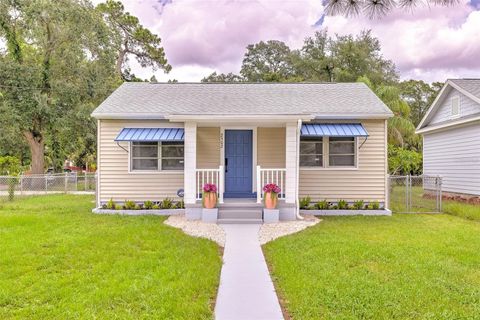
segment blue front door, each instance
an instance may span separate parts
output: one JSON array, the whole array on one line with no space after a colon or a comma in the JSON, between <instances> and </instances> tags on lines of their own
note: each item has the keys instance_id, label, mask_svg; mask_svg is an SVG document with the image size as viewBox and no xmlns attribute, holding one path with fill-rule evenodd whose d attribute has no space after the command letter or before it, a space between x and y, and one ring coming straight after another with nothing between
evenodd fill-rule
<instances>
[{"instance_id":1,"label":"blue front door","mask_svg":"<svg viewBox=\"0 0 480 320\"><path fill-rule=\"evenodd\" d=\"M254 196L252 192L252 130L225 130L225 192L224 196L232 198L249 197Z\"/></svg>"}]
</instances>

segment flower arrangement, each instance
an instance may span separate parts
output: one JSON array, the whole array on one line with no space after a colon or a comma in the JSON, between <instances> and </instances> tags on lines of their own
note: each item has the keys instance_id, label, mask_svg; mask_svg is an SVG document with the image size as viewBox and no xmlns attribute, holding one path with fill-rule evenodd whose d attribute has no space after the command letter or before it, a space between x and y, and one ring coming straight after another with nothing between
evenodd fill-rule
<instances>
[{"instance_id":1,"label":"flower arrangement","mask_svg":"<svg viewBox=\"0 0 480 320\"><path fill-rule=\"evenodd\" d=\"M206 183L203 187L203 194L202 199L203 207L208 209L212 209L216 206L217 202L217 187L215 184L211 183Z\"/></svg>"},{"instance_id":2,"label":"flower arrangement","mask_svg":"<svg viewBox=\"0 0 480 320\"><path fill-rule=\"evenodd\" d=\"M217 186L215 184L211 183L208 183L204 184L203 188L203 192L206 193L211 193L209 192L216 193L217 191Z\"/></svg>"},{"instance_id":3,"label":"flower arrangement","mask_svg":"<svg viewBox=\"0 0 480 320\"><path fill-rule=\"evenodd\" d=\"M267 184L263 187L264 195L265 207L268 209L275 209L277 205L278 198L278 194L281 192L281 188L277 185L273 183L269 183L271 184Z\"/></svg>"}]
</instances>

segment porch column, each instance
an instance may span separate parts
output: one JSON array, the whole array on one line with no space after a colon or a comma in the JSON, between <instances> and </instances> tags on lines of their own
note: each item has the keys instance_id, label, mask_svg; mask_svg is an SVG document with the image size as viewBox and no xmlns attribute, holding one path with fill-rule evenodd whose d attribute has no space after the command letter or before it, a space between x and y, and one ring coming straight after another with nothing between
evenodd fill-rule
<instances>
[{"instance_id":1,"label":"porch column","mask_svg":"<svg viewBox=\"0 0 480 320\"><path fill-rule=\"evenodd\" d=\"M196 156L197 134L197 123L188 121L184 125L184 200L185 204L194 204L196 201Z\"/></svg>"},{"instance_id":2,"label":"porch column","mask_svg":"<svg viewBox=\"0 0 480 320\"><path fill-rule=\"evenodd\" d=\"M298 125L296 122L286 123L286 162L286 171L285 194L285 203L296 203L297 173L297 135Z\"/></svg>"}]
</instances>

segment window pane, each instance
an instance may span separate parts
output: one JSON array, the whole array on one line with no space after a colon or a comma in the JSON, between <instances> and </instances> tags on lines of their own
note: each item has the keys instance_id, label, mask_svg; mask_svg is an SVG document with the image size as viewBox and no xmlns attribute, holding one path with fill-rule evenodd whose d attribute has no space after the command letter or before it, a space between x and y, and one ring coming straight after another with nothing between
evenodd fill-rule
<instances>
[{"instance_id":1,"label":"window pane","mask_svg":"<svg viewBox=\"0 0 480 320\"><path fill-rule=\"evenodd\" d=\"M303 154L322 154L323 152L322 142L306 142L306 141L300 143L300 153Z\"/></svg>"},{"instance_id":2,"label":"window pane","mask_svg":"<svg viewBox=\"0 0 480 320\"><path fill-rule=\"evenodd\" d=\"M162 170L183 170L184 166L184 160L182 159L162 159Z\"/></svg>"},{"instance_id":3,"label":"window pane","mask_svg":"<svg viewBox=\"0 0 480 320\"><path fill-rule=\"evenodd\" d=\"M150 146L152 145L134 145L132 149L132 156L135 157L142 157L157 158L158 156L158 146L156 145Z\"/></svg>"},{"instance_id":4,"label":"window pane","mask_svg":"<svg viewBox=\"0 0 480 320\"><path fill-rule=\"evenodd\" d=\"M330 150L330 154L353 154L355 151L354 143L352 142L330 142L329 148Z\"/></svg>"},{"instance_id":5,"label":"window pane","mask_svg":"<svg viewBox=\"0 0 480 320\"><path fill-rule=\"evenodd\" d=\"M330 155L329 158L329 166L354 166L355 164L355 156L353 155L341 155L343 156L335 155Z\"/></svg>"},{"instance_id":6,"label":"window pane","mask_svg":"<svg viewBox=\"0 0 480 320\"><path fill-rule=\"evenodd\" d=\"M165 157L178 157L182 158L184 155L184 149L183 145L181 146L174 146L162 145L162 158Z\"/></svg>"},{"instance_id":7,"label":"window pane","mask_svg":"<svg viewBox=\"0 0 480 320\"><path fill-rule=\"evenodd\" d=\"M300 155L300 166L310 166L314 167L315 166L319 166L319 167L323 166L322 160L322 156L320 155Z\"/></svg>"},{"instance_id":8,"label":"window pane","mask_svg":"<svg viewBox=\"0 0 480 320\"><path fill-rule=\"evenodd\" d=\"M156 159L133 159L132 162L132 170L158 170L158 160Z\"/></svg>"}]
</instances>

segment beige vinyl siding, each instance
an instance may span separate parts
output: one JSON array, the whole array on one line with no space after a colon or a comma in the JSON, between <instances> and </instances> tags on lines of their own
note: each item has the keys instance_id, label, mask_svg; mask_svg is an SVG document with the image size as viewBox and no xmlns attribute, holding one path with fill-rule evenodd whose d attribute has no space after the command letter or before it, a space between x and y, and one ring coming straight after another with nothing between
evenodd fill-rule
<instances>
[{"instance_id":1,"label":"beige vinyl siding","mask_svg":"<svg viewBox=\"0 0 480 320\"><path fill-rule=\"evenodd\" d=\"M197 157L197 168L206 169L218 168L220 165L220 127L197 127L197 152L196 150Z\"/></svg>"},{"instance_id":2,"label":"beige vinyl siding","mask_svg":"<svg viewBox=\"0 0 480 320\"><path fill-rule=\"evenodd\" d=\"M284 127L268 128L262 127L257 128L257 165L258 165L264 168L285 168L286 146L286 131Z\"/></svg>"},{"instance_id":3,"label":"beige vinyl siding","mask_svg":"<svg viewBox=\"0 0 480 320\"><path fill-rule=\"evenodd\" d=\"M386 124L385 120L366 120L361 122L369 133L368 139L358 152L358 169L336 169L332 168L320 169L300 169L299 188L300 197L309 196L315 201L326 199L330 201L335 201L342 199L349 201L359 200L372 201L376 200L381 202L385 202L387 157L386 150ZM362 144L365 138L358 138L358 147Z\"/></svg>"},{"instance_id":4,"label":"beige vinyl siding","mask_svg":"<svg viewBox=\"0 0 480 320\"><path fill-rule=\"evenodd\" d=\"M99 180L98 184L99 190L99 199L102 203L107 201L111 198L116 201L121 202L128 200L140 201L151 200L161 200L166 197L176 198L176 193L178 189L183 188L184 182L184 176L183 172L133 172L129 173L129 154L117 144L114 140L120 131L125 127L183 127L183 124L179 124L157 121L111 120L100 120L99 123ZM126 142L121 142L120 145L128 150L130 145Z\"/></svg>"}]
</instances>

